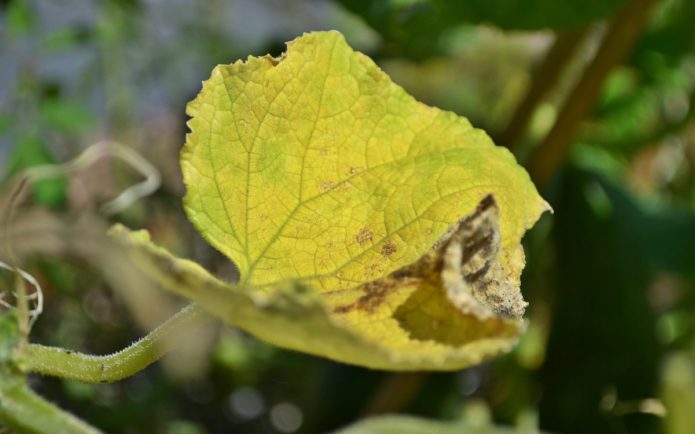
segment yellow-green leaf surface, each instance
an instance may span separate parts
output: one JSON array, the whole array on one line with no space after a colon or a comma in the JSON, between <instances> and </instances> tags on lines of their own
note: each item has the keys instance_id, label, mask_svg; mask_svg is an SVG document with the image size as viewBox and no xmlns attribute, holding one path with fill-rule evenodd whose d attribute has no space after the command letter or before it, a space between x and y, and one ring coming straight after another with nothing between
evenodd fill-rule
<instances>
[{"instance_id":1,"label":"yellow-green leaf surface","mask_svg":"<svg viewBox=\"0 0 695 434\"><path fill-rule=\"evenodd\" d=\"M395 370L449 370L478 363L484 358L498 353L509 348L519 330L513 325L505 330L498 329L492 334L483 338L477 338L456 347L433 342L425 347L435 351L419 351L417 344L407 348L398 348L388 342L378 342L369 334L351 326L336 318L321 296L310 288L296 281L287 281L277 285L271 291L240 285L232 285L218 280L193 261L174 257L164 249L152 243L146 231L131 232L120 225L112 229L112 236L131 250L138 266L166 289L194 301L211 313L225 320L227 324L244 328L264 340L273 344L367 367ZM481 335L484 327L477 325L475 330L460 330L463 341L468 336ZM455 335L457 330L450 330L450 334Z\"/></svg>"},{"instance_id":2,"label":"yellow-green leaf surface","mask_svg":"<svg viewBox=\"0 0 695 434\"><path fill-rule=\"evenodd\" d=\"M226 290L231 298L239 291L270 294L289 286L305 288L322 319L308 333L316 338L296 339L288 329L268 327L262 314L258 321L241 324L246 330L279 345L369 367L392 369L451 369L469 365L511 347L524 326L518 315L498 315L486 308L468 309L448 290L435 279L391 279L387 276L421 259L454 224L473 214L483 198L492 196L496 205L488 221L500 242L487 250L495 255L497 275L517 286L524 261L519 239L547 207L526 174L506 149L496 147L482 130L474 129L465 118L419 103L388 78L369 58L352 50L338 32L309 33L289 43L287 52L279 58L265 56L216 67L197 98L188 105L190 130L181 158L187 193L184 204L190 219L208 241L238 265L242 277L239 288ZM333 345L334 334L349 336L350 345ZM227 322L240 324L231 310ZM195 279L202 278L203 270L196 270Z\"/></svg>"}]
</instances>

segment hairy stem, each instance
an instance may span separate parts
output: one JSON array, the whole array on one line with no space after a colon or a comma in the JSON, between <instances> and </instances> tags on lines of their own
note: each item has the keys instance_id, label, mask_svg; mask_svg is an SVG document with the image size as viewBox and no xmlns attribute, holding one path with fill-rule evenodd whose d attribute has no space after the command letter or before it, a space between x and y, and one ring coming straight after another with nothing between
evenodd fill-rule
<instances>
[{"instance_id":1,"label":"hairy stem","mask_svg":"<svg viewBox=\"0 0 695 434\"><path fill-rule=\"evenodd\" d=\"M190 332L197 330L203 325L210 321L210 317L200 308L192 303L146 336L124 349L114 354L102 356L88 355L64 349L30 343L26 357L22 361L22 366L26 371L89 383L101 383L117 381L128 377L142 370L159 359L177 346L185 342Z\"/></svg>"},{"instance_id":2,"label":"hairy stem","mask_svg":"<svg viewBox=\"0 0 695 434\"><path fill-rule=\"evenodd\" d=\"M35 393L26 383L23 378L5 375L0 381L0 419L4 425L16 432L27 433L51 433L74 434L97 434L101 432L71 414L62 410Z\"/></svg>"}]
</instances>

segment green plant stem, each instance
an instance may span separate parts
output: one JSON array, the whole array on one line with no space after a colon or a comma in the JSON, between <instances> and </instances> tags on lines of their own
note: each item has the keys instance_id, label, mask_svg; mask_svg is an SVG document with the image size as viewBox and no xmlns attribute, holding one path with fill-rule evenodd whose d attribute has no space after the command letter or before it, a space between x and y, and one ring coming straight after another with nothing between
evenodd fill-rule
<instances>
[{"instance_id":1,"label":"green plant stem","mask_svg":"<svg viewBox=\"0 0 695 434\"><path fill-rule=\"evenodd\" d=\"M19 345L18 350L20 354L25 353L28 347L29 331L29 309L28 302L26 298L27 295L26 288L24 281L18 270L15 267L14 272L15 276L14 281L14 288L16 295L16 307L18 314Z\"/></svg>"},{"instance_id":2,"label":"green plant stem","mask_svg":"<svg viewBox=\"0 0 695 434\"><path fill-rule=\"evenodd\" d=\"M535 150L526 165L534 182L541 187L546 185L567 156L578 128L593 107L600 94L601 86L611 69L618 64L628 54L647 22L651 8L656 0L634 0L626 5L611 21L606 34L594 58L566 100L553 127L544 140Z\"/></svg>"},{"instance_id":3,"label":"green plant stem","mask_svg":"<svg viewBox=\"0 0 695 434\"><path fill-rule=\"evenodd\" d=\"M7 241L4 247L9 258L9 263L14 269L14 281L13 288L15 293L18 325L19 335L19 343L18 350L21 354L25 352L28 344L29 326L29 309L26 297L26 288L22 277L19 271L15 268L16 260L12 246L12 233L11 229L15 212L18 204L21 200L24 189L27 183L25 178L23 178L13 186L13 190L10 195L8 211L6 216L4 216L3 229Z\"/></svg>"},{"instance_id":4,"label":"green plant stem","mask_svg":"<svg viewBox=\"0 0 695 434\"><path fill-rule=\"evenodd\" d=\"M26 371L89 383L103 383L117 381L128 377L140 371L159 359L166 354L176 346L184 346L190 332L197 330L203 325L210 321L210 317L200 308L192 303L146 336L124 349L114 354L102 356L88 355L64 349L30 343L26 357L22 361L22 366Z\"/></svg>"},{"instance_id":5,"label":"green plant stem","mask_svg":"<svg viewBox=\"0 0 695 434\"><path fill-rule=\"evenodd\" d=\"M0 383L0 421L14 432L21 433L32 433L41 434L45 433L60 434L97 434L101 432L71 414L62 410L35 393L26 383L25 379L18 374L10 375L3 373Z\"/></svg>"}]
</instances>

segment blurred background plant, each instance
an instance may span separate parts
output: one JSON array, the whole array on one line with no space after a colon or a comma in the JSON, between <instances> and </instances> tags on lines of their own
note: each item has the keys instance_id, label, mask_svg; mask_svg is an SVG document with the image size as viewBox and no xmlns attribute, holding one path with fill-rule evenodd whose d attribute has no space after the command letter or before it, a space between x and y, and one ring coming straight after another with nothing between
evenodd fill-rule
<instances>
[{"instance_id":1,"label":"blurred background plant","mask_svg":"<svg viewBox=\"0 0 695 434\"><path fill-rule=\"evenodd\" d=\"M529 330L514 352L484 365L448 374L391 374L357 368L274 348L233 329L210 327L189 347L122 383L86 385L59 379L31 377L34 389L109 433L311 433L335 430L366 415L395 412L448 421L482 407L486 418L498 424L528 426L530 421L549 433L690 433L695 425L695 103L695 2L687 0L548 0L518 1L371 0L341 1L243 0L225 1L159 0L3 0L0 9L0 220L7 222L13 176L28 168L70 160L95 143L106 140L122 143L156 167L162 186L152 195L106 217L99 207L143 178L136 168L108 155L70 175L39 180L17 208L11 226L0 235L3 245L10 241L20 266L37 279L45 292L45 311L32 329L32 341L101 354L120 349L162 321L180 305L139 277L103 236L110 222L150 229L156 242L183 256L193 258L228 281L236 278L234 267L199 237L183 214L178 152L185 137L185 107L215 65L254 55L283 52L283 42L309 30L336 29L344 33L351 45L373 57L390 76L417 99L464 115L519 157L554 208L525 239L527 262L522 289L529 303ZM0 287L9 287L13 276L0 269Z\"/></svg>"}]
</instances>

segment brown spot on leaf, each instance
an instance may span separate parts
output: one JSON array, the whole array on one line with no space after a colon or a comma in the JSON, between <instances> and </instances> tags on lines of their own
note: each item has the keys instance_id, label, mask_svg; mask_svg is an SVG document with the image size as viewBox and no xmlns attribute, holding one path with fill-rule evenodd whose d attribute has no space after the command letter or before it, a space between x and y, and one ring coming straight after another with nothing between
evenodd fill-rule
<instances>
[{"instance_id":1,"label":"brown spot on leaf","mask_svg":"<svg viewBox=\"0 0 695 434\"><path fill-rule=\"evenodd\" d=\"M338 306L334 309L334 313L347 313L355 309L372 313L385 301L388 294L402 286L410 284L414 279L407 278L403 279L388 277L363 284L358 288L365 293L354 302L346 305Z\"/></svg>"},{"instance_id":2,"label":"brown spot on leaf","mask_svg":"<svg viewBox=\"0 0 695 434\"><path fill-rule=\"evenodd\" d=\"M334 183L329 181L325 181L320 183L320 190L323 192L330 190L333 187Z\"/></svg>"},{"instance_id":3,"label":"brown spot on leaf","mask_svg":"<svg viewBox=\"0 0 695 434\"><path fill-rule=\"evenodd\" d=\"M277 66L280 62L284 60L286 56L286 52L284 52L279 55L280 56L275 57L269 56L265 56L271 63L273 66Z\"/></svg>"},{"instance_id":4,"label":"brown spot on leaf","mask_svg":"<svg viewBox=\"0 0 695 434\"><path fill-rule=\"evenodd\" d=\"M391 241L386 241L382 247L381 252L382 256L387 257L388 257L397 251L397 245Z\"/></svg>"},{"instance_id":5,"label":"brown spot on leaf","mask_svg":"<svg viewBox=\"0 0 695 434\"><path fill-rule=\"evenodd\" d=\"M453 227L421 258L377 280L363 284L356 289L363 292L351 303L335 307L334 313L348 313L356 310L372 313L388 300L390 294L405 286L417 284L418 290L431 299L431 291L444 291L446 295L438 301L443 306L465 314L462 318L473 318L477 321L494 319L503 325L502 319L521 319L526 303L521 296L517 281L506 272L499 261L500 242L498 209L492 196L487 196L480 203L476 210ZM398 247L393 241L385 241L381 247L381 255L386 258L396 252ZM361 229L356 238L361 243L372 240L372 234L367 227ZM373 262L364 265L365 276L378 271ZM442 326L438 319L431 320L430 330L434 330ZM398 310L410 317L417 309L403 309L401 305ZM422 304L423 298L412 301L416 305ZM415 327L422 323L423 317L416 321Z\"/></svg>"},{"instance_id":6,"label":"brown spot on leaf","mask_svg":"<svg viewBox=\"0 0 695 434\"><path fill-rule=\"evenodd\" d=\"M373 240L373 233L369 228L365 227L362 227L355 237L355 241L362 246L369 243Z\"/></svg>"},{"instance_id":7,"label":"brown spot on leaf","mask_svg":"<svg viewBox=\"0 0 695 434\"><path fill-rule=\"evenodd\" d=\"M369 263L371 264L366 264L364 267L364 272L366 277L378 277L383 275L384 271L383 267L381 263Z\"/></svg>"}]
</instances>

